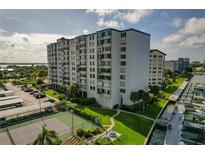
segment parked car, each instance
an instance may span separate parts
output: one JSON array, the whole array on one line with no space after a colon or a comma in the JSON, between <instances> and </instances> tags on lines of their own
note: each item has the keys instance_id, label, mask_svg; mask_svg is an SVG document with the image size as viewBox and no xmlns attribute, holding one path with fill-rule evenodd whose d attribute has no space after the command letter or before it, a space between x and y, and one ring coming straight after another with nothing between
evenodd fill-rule
<instances>
[{"instance_id":1,"label":"parked car","mask_svg":"<svg viewBox=\"0 0 205 154\"><path fill-rule=\"evenodd\" d=\"M41 92L37 92L32 95L35 97Z\"/></svg>"},{"instance_id":2,"label":"parked car","mask_svg":"<svg viewBox=\"0 0 205 154\"><path fill-rule=\"evenodd\" d=\"M49 102L54 103L56 101L53 99L48 99L43 102Z\"/></svg>"},{"instance_id":3,"label":"parked car","mask_svg":"<svg viewBox=\"0 0 205 154\"><path fill-rule=\"evenodd\" d=\"M45 111L49 113L53 112L53 110L50 106L49 108L46 108Z\"/></svg>"},{"instance_id":4,"label":"parked car","mask_svg":"<svg viewBox=\"0 0 205 154\"><path fill-rule=\"evenodd\" d=\"M20 87L21 89L28 88L28 86L26 85L21 85Z\"/></svg>"},{"instance_id":5,"label":"parked car","mask_svg":"<svg viewBox=\"0 0 205 154\"><path fill-rule=\"evenodd\" d=\"M29 93L32 95L33 95L33 94L38 92L39 91L35 90Z\"/></svg>"},{"instance_id":6,"label":"parked car","mask_svg":"<svg viewBox=\"0 0 205 154\"><path fill-rule=\"evenodd\" d=\"M4 94L0 94L0 97L6 97L6 95Z\"/></svg>"},{"instance_id":7,"label":"parked car","mask_svg":"<svg viewBox=\"0 0 205 154\"><path fill-rule=\"evenodd\" d=\"M36 99L45 98L46 96L46 95L42 93L38 93L35 97Z\"/></svg>"},{"instance_id":8,"label":"parked car","mask_svg":"<svg viewBox=\"0 0 205 154\"><path fill-rule=\"evenodd\" d=\"M26 88L25 87L24 92L32 92L34 90L30 88Z\"/></svg>"}]
</instances>

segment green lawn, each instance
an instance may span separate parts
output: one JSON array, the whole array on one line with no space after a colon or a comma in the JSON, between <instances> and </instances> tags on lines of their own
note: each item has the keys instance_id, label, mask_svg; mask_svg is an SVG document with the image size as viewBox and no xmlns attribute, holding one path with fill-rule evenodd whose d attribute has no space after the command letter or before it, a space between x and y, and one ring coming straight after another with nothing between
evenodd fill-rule
<instances>
[{"instance_id":1,"label":"green lawn","mask_svg":"<svg viewBox=\"0 0 205 154\"><path fill-rule=\"evenodd\" d=\"M122 112L117 116L115 118L115 125L114 130L121 134L121 135L118 139L113 142L113 144L124 145L143 145L151 127L153 123L153 121L134 115L127 113L122 113Z\"/></svg>"},{"instance_id":2,"label":"green lawn","mask_svg":"<svg viewBox=\"0 0 205 154\"><path fill-rule=\"evenodd\" d=\"M43 92L48 95L57 99L63 94L52 89L44 89Z\"/></svg>"},{"instance_id":3,"label":"green lawn","mask_svg":"<svg viewBox=\"0 0 205 154\"><path fill-rule=\"evenodd\" d=\"M138 111L138 113L154 119L155 119L161 110L166 104L167 100L162 98L158 98L157 102L154 104L149 105L145 110L145 112Z\"/></svg>"},{"instance_id":4,"label":"green lawn","mask_svg":"<svg viewBox=\"0 0 205 154\"><path fill-rule=\"evenodd\" d=\"M94 107L88 107L80 106L74 103L69 103L69 105L74 106L84 112L91 115L95 116L99 118L99 120L101 120L103 125L110 125L111 123L110 119L115 113L116 115L116 111L111 109L106 109Z\"/></svg>"},{"instance_id":5,"label":"green lawn","mask_svg":"<svg viewBox=\"0 0 205 154\"><path fill-rule=\"evenodd\" d=\"M163 108L165 106L168 99L171 95L174 91L175 92L180 85L185 79L183 78L176 78L176 81L174 82L170 85L160 91L161 94L164 95L164 98L157 98L157 102L154 104L150 105L146 108L145 112L138 111L138 113L154 119L156 118L159 113Z\"/></svg>"}]
</instances>

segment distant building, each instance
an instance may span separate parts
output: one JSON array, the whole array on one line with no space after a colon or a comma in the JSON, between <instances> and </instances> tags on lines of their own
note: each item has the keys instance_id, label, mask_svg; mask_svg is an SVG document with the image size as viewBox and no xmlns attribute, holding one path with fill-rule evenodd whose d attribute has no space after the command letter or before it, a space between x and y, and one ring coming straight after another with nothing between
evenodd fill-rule
<instances>
[{"instance_id":1,"label":"distant building","mask_svg":"<svg viewBox=\"0 0 205 154\"><path fill-rule=\"evenodd\" d=\"M150 60L149 69L149 85L158 85L164 82L164 72L163 74L164 67L164 63L166 54L162 52L157 49L152 49L154 50L150 50L150 57L149 62Z\"/></svg>"},{"instance_id":2,"label":"distant building","mask_svg":"<svg viewBox=\"0 0 205 154\"><path fill-rule=\"evenodd\" d=\"M187 68L189 68L190 63L190 59L188 58L178 58L179 68L179 73L182 73L184 69L185 70Z\"/></svg>"},{"instance_id":3,"label":"distant building","mask_svg":"<svg viewBox=\"0 0 205 154\"><path fill-rule=\"evenodd\" d=\"M176 60L168 60L170 61L165 61L164 68L171 71L176 75L178 75L180 73L179 70L179 62Z\"/></svg>"},{"instance_id":4,"label":"distant building","mask_svg":"<svg viewBox=\"0 0 205 154\"><path fill-rule=\"evenodd\" d=\"M0 71L4 71L13 72L13 68L0 68Z\"/></svg>"},{"instance_id":5,"label":"distant building","mask_svg":"<svg viewBox=\"0 0 205 154\"><path fill-rule=\"evenodd\" d=\"M196 65L200 64L200 61L192 61L191 65L192 63L192 65Z\"/></svg>"}]
</instances>

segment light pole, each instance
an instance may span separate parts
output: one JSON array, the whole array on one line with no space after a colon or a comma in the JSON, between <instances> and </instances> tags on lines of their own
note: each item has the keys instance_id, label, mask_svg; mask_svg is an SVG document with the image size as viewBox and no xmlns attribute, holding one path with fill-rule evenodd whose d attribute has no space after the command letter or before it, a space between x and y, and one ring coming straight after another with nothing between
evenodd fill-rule
<instances>
[{"instance_id":1,"label":"light pole","mask_svg":"<svg viewBox=\"0 0 205 154\"><path fill-rule=\"evenodd\" d=\"M74 135L74 127L73 114L73 110L71 108L70 112L72 113L72 135Z\"/></svg>"},{"instance_id":2,"label":"light pole","mask_svg":"<svg viewBox=\"0 0 205 154\"><path fill-rule=\"evenodd\" d=\"M39 103L40 115L42 110L41 103L41 102L39 98ZM46 124L42 116L41 118L43 122L44 126L46 126Z\"/></svg>"}]
</instances>

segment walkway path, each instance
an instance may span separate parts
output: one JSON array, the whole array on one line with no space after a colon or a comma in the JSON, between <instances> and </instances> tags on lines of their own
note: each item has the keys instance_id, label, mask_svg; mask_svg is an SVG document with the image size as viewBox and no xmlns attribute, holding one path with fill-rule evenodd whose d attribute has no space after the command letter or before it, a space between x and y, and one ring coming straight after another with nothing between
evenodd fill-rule
<instances>
[{"instance_id":1,"label":"walkway path","mask_svg":"<svg viewBox=\"0 0 205 154\"><path fill-rule=\"evenodd\" d=\"M115 127L115 123L114 118L115 117L120 114L120 110L117 110L117 113L110 118L111 124L110 126L109 124L109 128L104 132L103 133L96 136L95 137L91 142L94 142L101 137L105 135L109 132ZM107 126L107 125L106 124L106 126Z\"/></svg>"}]
</instances>

